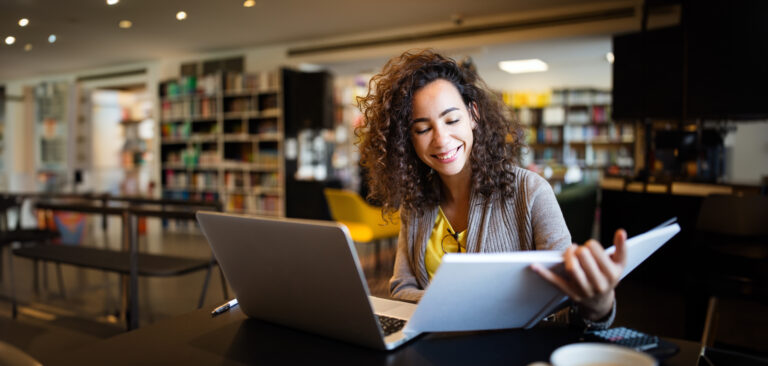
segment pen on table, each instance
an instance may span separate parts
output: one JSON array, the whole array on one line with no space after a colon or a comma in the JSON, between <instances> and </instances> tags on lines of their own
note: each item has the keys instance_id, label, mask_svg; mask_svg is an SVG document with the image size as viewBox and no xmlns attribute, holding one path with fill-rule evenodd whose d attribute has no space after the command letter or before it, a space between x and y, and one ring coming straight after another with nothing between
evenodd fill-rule
<instances>
[{"instance_id":1,"label":"pen on table","mask_svg":"<svg viewBox=\"0 0 768 366\"><path fill-rule=\"evenodd\" d=\"M225 312L234 307L238 305L238 299L234 299L216 308L211 312L211 316L213 317Z\"/></svg>"}]
</instances>

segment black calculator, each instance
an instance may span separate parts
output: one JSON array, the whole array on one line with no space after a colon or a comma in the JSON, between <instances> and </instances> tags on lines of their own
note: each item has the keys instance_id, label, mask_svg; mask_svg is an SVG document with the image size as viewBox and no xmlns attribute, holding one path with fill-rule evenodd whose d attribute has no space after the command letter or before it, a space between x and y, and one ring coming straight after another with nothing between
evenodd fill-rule
<instances>
[{"instance_id":1,"label":"black calculator","mask_svg":"<svg viewBox=\"0 0 768 366\"><path fill-rule=\"evenodd\" d=\"M659 338L656 336L647 334L625 327L618 327L605 330L593 331L588 332L584 335L586 340L609 343L615 344L632 348L639 351L645 351L659 347Z\"/></svg>"}]
</instances>

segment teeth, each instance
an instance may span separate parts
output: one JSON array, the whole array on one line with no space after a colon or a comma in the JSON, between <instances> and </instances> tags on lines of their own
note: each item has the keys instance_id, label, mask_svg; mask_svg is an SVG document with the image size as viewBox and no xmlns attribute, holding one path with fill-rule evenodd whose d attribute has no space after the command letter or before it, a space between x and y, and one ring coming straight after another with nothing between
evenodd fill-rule
<instances>
[{"instance_id":1,"label":"teeth","mask_svg":"<svg viewBox=\"0 0 768 366\"><path fill-rule=\"evenodd\" d=\"M436 155L437 158L441 160L448 160L454 157L455 157L458 152L459 148L457 148L445 154L440 154Z\"/></svg>"}]
</instances>

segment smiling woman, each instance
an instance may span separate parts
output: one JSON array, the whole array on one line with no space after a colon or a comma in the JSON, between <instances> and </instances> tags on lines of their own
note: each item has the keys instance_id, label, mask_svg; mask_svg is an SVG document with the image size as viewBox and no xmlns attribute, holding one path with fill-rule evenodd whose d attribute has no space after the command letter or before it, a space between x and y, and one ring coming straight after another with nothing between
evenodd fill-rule
<instances>
[{"instance_id":1,"label":"smiling woman","mask_svg":"<svg viewBox=\"0 0 768 366\"><path fill-rule=\"evenodd\" d=\"M440 182L431 166L422 162L412 142L420 125L427 127L438 120L448 125L451 117L463 116L464 120L473 123L471 137L474 150L464 148L470 167L477 179L472 180L474 191L488 198L497 190L511 195L514 190L514 174L511 169L518 164L524 141L524 130L508 117L507 110L501 101L492 94L474 72L460 67L453 61L431 51L408 53L388 61L380 74L372 77L370 94L359 100L359 106L363 113L366 124L357 132L364 137L361 144L361 163L369 168L372 180L378 183L371 187L371 195L382 202L386 212L395 212L402 206L408 209L417 210L436 205L440 198ZM436 106L438 115L450 108L458 109L437 118L416 113L428 113L432 98L447 92L444 103L450 103L442 109ZM437 87L424 88L435 79L447 82ZM411 103L417 96L422 103ZM510 136L509 142L504 141L506 136ZM424 110L414 111L416 107Z\"/></svg>"},{"instance_id":2,"label":"smiling woman","mask_svg":"<svg viewBox=\"0 0 768 366\"><path fill-rule=\"evenodd\" d=\"M472 129L477 126L464 104L461 97L456 89L450 82L443 80L436 80L420 90L414 95L413 104L413 115L418 118L413 119L411 127L413 145L416 153L423 162L440 175L442 181L469 177L469 153L472 149L473 138Z\"/></svg>"},{"instance_id":3,"label":"smiling woman","mask_svg":"<svg viewBox=\"0 0 768 366\"><path fill-rule=\"evenodd\" d=\"M389 61L380 73L372 78L368 95L358 100L365 122L357 131L360 138L361 163L369 170L370 197L383 203L384 214L401 209L401 228L390 290L392 297L414 301L419 300L441 262L443 255L452 252L497 252L531 250L563 250L566 273L562 277L540 267L531 268L571 297L575 305L557 316L563 321L587 327L600 328L609 326L615 314L614 289L624 265L626 232L618 231L614 241L618 249L613 256L608 256L594 239L579 247L571 244L571 238L551 187L543 178L518 166L524 134L496 95L490 92L472 68L461 66L454 61L430 50L405 53Z\"/></svg>"}]
</instances>

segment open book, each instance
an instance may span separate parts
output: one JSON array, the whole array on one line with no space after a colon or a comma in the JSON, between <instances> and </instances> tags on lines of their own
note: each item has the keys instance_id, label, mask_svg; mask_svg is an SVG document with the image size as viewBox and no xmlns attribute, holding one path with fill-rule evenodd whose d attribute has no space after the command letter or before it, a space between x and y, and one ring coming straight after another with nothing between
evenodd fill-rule
<instances>
[{"instance_id":1,"label":"open book","mask_svg":"<svg viewBox=\"0 0 768 366\"><path fill-rule=\"evenodd\" d=\"M442 263L406 327L405 332L465 331L532 327L566 300L567 296L528 267L532 264L537 263L558 273L563 271L562 251L524 251L519 252L484 254L448 254L443 257ZM680 226L671 220L656 228L627 240L627 260L622 279L681 230ZM615 247L609 247L606 252L613 254Z\"/></svg>"}]
</instances>

